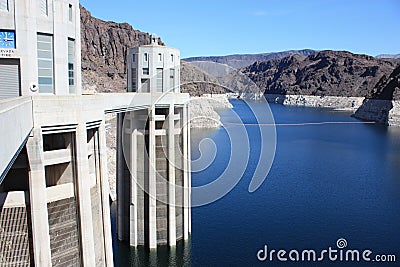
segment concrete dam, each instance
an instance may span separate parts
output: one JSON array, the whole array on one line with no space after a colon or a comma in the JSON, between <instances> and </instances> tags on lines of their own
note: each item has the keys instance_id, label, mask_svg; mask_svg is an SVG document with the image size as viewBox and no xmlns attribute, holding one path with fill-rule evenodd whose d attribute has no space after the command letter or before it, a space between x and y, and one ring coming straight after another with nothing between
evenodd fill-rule
<instances>
[{"instance_id":1,"label":"concrete dam","mask_svg":"<svg viewBox=\"0 0 400 267\"><path fill-rule=\"evenodd\" d=\"M113 113L117 115L117 184L118 212L117 225L118 239L127 242L132 246L145 246L154 250L159 245L175 245L178 240L188 239L191 231L190 126L188 107L189 95L180 93L180 52L176 49L158 45L154 36L150 45L133 48L129 51L127 93L119 93L83 95L81 86L79 1L50 0L46 1L22 0L0 1L0 39L0 143L0 266L113 266L106 144L105 115Z\"/></svg>"}]
</instances>

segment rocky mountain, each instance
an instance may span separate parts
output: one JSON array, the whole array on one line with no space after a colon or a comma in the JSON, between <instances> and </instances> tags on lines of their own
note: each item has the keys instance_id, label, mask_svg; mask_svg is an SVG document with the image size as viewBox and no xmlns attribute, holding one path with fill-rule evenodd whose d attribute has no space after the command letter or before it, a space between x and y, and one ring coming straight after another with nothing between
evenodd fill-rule
<instances>
[{"instance_id":1,"label":"rocky mountain","mask_svg":"<svg viewBox=\"0 0 400 267\"><path fill-rule=\"evenodd\" d=\"M396 126L400 126L400 65L396 67L390 75L384 75L376 85L373 94L372 98L364 99L363 103L357 110L354 115L355 117L366 120L370 120L375 121L382 124Z\"/></svg>"},{"instance_id":2,"label":"rocky mountain","mask_svg":"<svg viewBox=\"0 0 400 267\"><path fill-rule=\"evenodd\" d=\"M328 96L344 96L373 97L379 95L383 89L376 86L378 82L385 83L384 77L389 77L396 67L399 61L394 59L380 59L365 55L354 54L344 51L331 51L327 50L305 57L298 55L292 55L282 59L263 61L259 61L249 66L242 69L242 72L249 76L258 86L268 94L284 94L305 95Z\"/></svg>"},{"instance_id":3,"label":"rocky mountain","mask_svg":"<svg viewBox=\"0 0 400 267\"><path fill-rule=\"evenodd\" d=\"M259 54L244 54L221 56L216 56L194 57L184 59L186 62L205 61L213 62L223 64L225 64L234 68L240 68L248 66L252 64L257 61L263 61L275 59L281 59L290 55L297 55L308 56L316 53L318 51L307 49L302 50L292 50L280 52L265 53Z\"/></svg>"},{"instance_id":4,"label":"rocky mountain","mask_svg":"<svg viewBox=\"0 0 400 267\"><path fill-rule=\"evenodd\" d=\"M182 67L181 84L182 82L181 91L188 92L192 95L200 95L206 93L215 93L219 94L224 93L238 93L242 96L251 97L255 95L262 95L257 85L246 75L239 70L226 65L208 61L198 61L189 63L182 61ZM192 86L196 84L196 88Z\"/></svg>"},{"instance_id":5,"label":"rocky mountain","mask_svg":"<svg viewBox=\"0 0 400 267\"><path fill-rule=\"evenodd\" d=\"M82 84L84 90L95 90L99 92L116 92L126 90L126 66L128 49L135 46L149 44L150 42L150 34L133 29L128 23L123 23L107 22L93 17L90 12L81 6L81 32L82 54ZM161 39L158 43L162 44Z\"/></svg>"},{"instance_id":6,"label":"rocky mountain","mask_svg":"<svg viewBox=\"0 0 400 267\"><path fill-rule=\"evenodd\" d=\"M374 89L372 97L373 99L392 100L400 100L400 65L398 65L393 71L390 75L384 75L376 85Z\"/></svg>"},{"instance_id":7,"label":"rocky mountain","mask_svg":"<svg viewBox=\"0 0 400 267\"><path fill-rule=\"evenodd\" d=\"M226 92L225 88L219 85L219 83L217 79L194 65L181 60L181 91L189 93L192 96L200 96L205 93L208 94L213 93L217 93L221 94Z\"/></svg>"}]
</instances>

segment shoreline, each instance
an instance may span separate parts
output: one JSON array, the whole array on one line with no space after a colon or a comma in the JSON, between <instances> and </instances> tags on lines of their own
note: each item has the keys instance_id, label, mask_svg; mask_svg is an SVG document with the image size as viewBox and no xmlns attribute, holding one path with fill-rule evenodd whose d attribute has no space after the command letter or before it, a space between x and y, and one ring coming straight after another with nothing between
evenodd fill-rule
<instances>
[{"instance_id":1,"label":"shoreline","mask_svg":"<svg viewBox=\"0 0 400 267\"><path fill-rule=\"evenodd\" d=\"M374 121L381 124L389 126L400 126L400 100L387 100L369 99L362 97L350 97L328 96L293 95L265 94L264 96L269 103L275 103L290 106L315 107L320 108L329 108L340 111L349 111L353 113L352 116L359 119L370 121Z\"/></svg>"},{"instance_id":2,"label":"shoreline","mask_svg":"<svg viewBox=\"0 0 400 267\"><path fill-rule=\"evenodd\" d=\"M200 97L191 97L189 107L190 105L190 116L191 128L202 128L206 129L219 128L222 124L220 117L217 111L233 107L228 98L226 94L205 94Z\"/></svg>"},{"instance_id":3,"label":"shoreline","mask_svg":"<svg viewBox=\"0 0 400 267\"><path fill-rule=\"evenodd\" d=\"M263 95L269 103L275 103L290 106L316 107L321 108L331 108L336 110L345 111L352 111L354 112L362 106L364 98L362 97L349 97L327 96L321 96L299 95L288 95L268 94Z\"/></svg>"}]
</instances>

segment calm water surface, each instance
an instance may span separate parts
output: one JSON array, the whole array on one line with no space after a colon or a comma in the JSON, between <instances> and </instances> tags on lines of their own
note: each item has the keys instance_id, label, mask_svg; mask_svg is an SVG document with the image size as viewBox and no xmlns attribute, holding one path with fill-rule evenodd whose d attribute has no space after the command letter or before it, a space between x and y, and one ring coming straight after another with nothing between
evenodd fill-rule
<instances>
[{"instance_id":1,"label":"calm water surface","mask_svg":"<svg viewBox=\"0 0 400 267\"><path fill-rule=\"evenodd\" d=\"M257 127L247 126L250 143L250 158L248 166L243 177L235 188L223 198L211 204L192 209L192 233L190 242L180 242L176 249L161 248L154 254L142 249L130 249L124 244L116 241L115 227L116 221L115 206L112 206L112 214L114 254L116 266L252 266L400 266L400 130L374 125L355 124L337 125L322 125L287 127L277 127L277 144L275 157L271 170L261 187L253 193L249 193L248 189L260 152L260 135ZM374 254L394 254L397 258L397 263L362 262L358 263L338 262L291 262L281 263L275 258L273 262L259 262L256 253L266 245L271 249L300 250L313 249L318 252L331 247L336 250L336 241L340 238L345 238L348 244L347 249L372 250ZM218 151L216 159L210 167L201 172L192 174L192 186L205 184L217 178L224 170L229 159L230 150L229 137L224 129L216 130L192 130L192 160L199 156L198 144L204 138L211 138L215 142ZM270 105L277 123L296 123L330 121L358 121L345 112L337 112L324 109L289 107L278 105ZM235 111L245 123L254 123L254 119L246 103L239 101L232 101ZM220 114L224 122L232 121L231 112L226 111ZM262 108L263 103L251 103L252 108ZM241 153L240 149L231 153Z\"/></svg>"}]
</instances>

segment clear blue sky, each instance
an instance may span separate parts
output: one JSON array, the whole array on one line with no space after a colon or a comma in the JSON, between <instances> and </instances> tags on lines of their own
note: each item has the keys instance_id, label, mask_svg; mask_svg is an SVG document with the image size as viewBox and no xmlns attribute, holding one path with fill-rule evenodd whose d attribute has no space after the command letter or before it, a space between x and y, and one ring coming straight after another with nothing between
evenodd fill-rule
<instances>
[{"instance_id":1,"label":"clear blue sky","mask_svg":"<svg viewBox=\"0 0 400 267\"><path fill-rule=\"evenodd\" d=\"M188 0L182 1L168 0L113 0L81 0L81 4L87 8L95 16L101 19L119 22L128 22L136 29L146 32L158 34L167 45L180 49L182 57L213 55L222 55L244 53L259 53L309 48L320 50L326 49L341 50L374 55L386 53L393 54L400 54L400 0L202 0L198 1Z\"/></svg>"}]
</instances>

